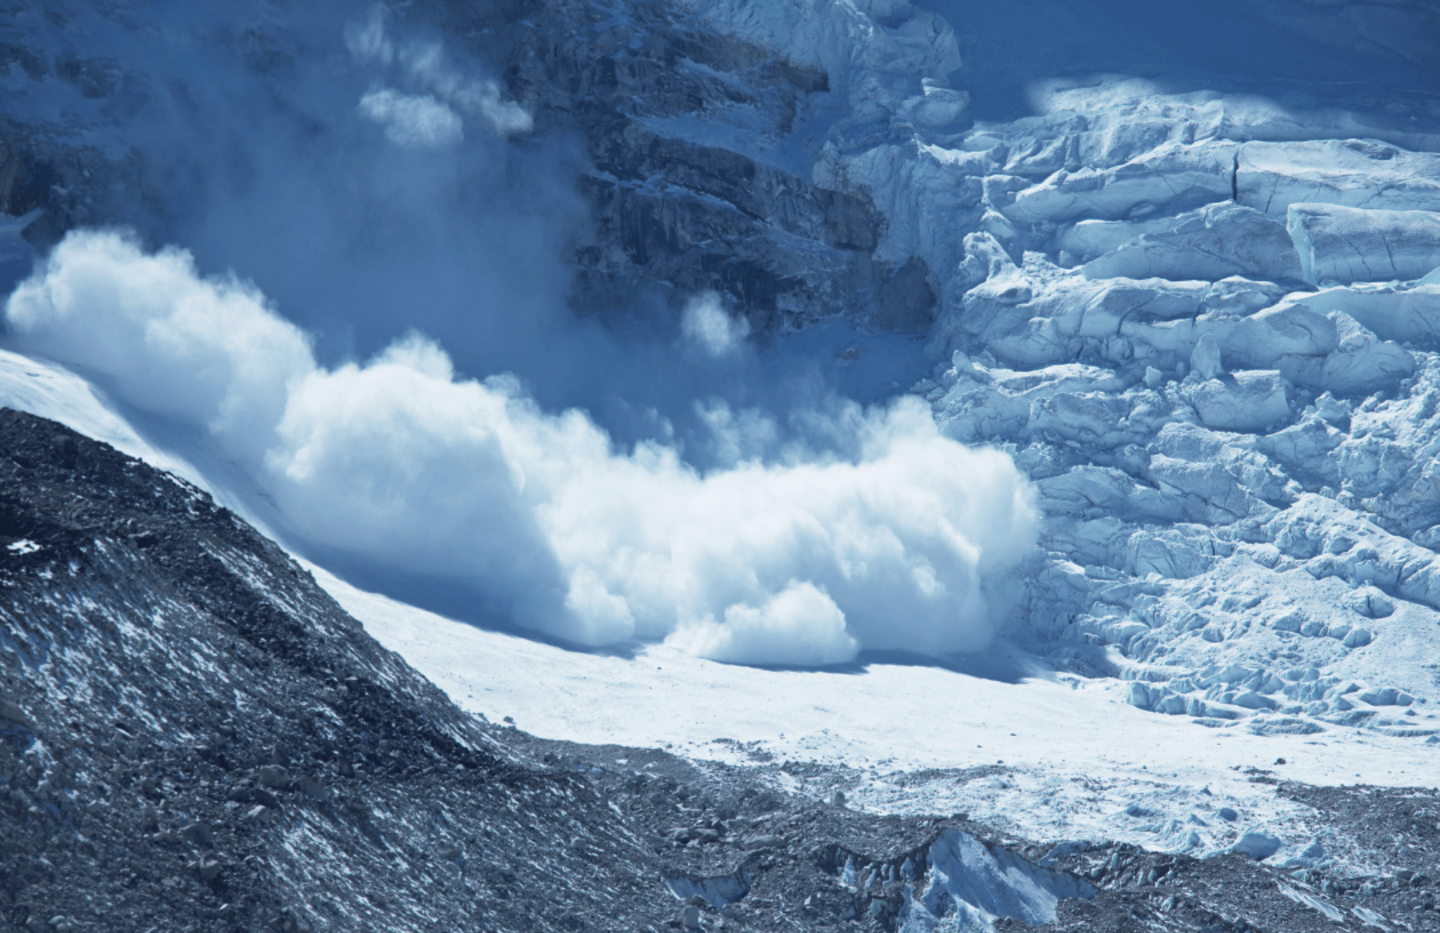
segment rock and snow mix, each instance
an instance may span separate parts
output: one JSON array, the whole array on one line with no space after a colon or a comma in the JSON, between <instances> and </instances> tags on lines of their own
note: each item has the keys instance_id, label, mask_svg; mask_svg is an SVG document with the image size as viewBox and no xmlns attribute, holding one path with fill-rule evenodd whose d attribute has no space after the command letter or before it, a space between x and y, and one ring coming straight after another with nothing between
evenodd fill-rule
<instances>
[{"instance_id":1,"label":"rock and snow mix","mask_svg":"<svg viewBox=\"0 0 1440 933\"><path fill-rule=\"evenodd\" d=\"M1229 735L1300 738L1357 726L1380 739L1440 744L1433 719L1440 640L1440 473L1440 138L1393 118L1318 109L1298 114L1258 96L1169 89L1137 79L1100 77L1033 87L1033 113L1007 122L971 122L959 41L944 17L892 2L762 4L691 0L685 13L826 79L782 125L765 125L764 94L731 75L685 66L728 89L697 115L636 118L659 142L687 141L763 163L765 185L788 192L786 178L852 199L831 203L846 228L866 203L884 220L867 261L913 271L939 299L929 349L941 363L913 391L929 404L934 424L912 399L890 413L836 423L876 441L859 454L699 474L663 445L621 453L581 414L548 415L508 381L461 381L435 345L411 339L365 365L326 368L253 291L196 275L175 252L152 257L115 238L74 239L9 307L34 348L102 372L130 403L173 409L210 429L284 507L286 523L314 541L452 577L469 575L548 632L594 644L660 637L712 659L811 664L849 660L860 646L939 652L979 646L990 624L930 618L977 612L981 573L1009 566L1031 532L1021 473L1038 496L1039 546L1022 566L1005 638L1068 671L1122 678L1124 700L1146 714L1191 718ZM148 275L116 333L136 349L120 361L84 315L126 293L116 286L79 308L74 270L107 257L110 285L168 262L169 299ZM187 303L242 310L251 346L187 326ZM1003 515L949 514L938 505L988 481ZM720 359L746 337L739 318L690 327ZM1176 848L1204 849L1216 840L1156 817ZM1267 839L1235 833L1230 841L1258 852ZM842 352L862 355L877 344L860 339ZM634 25L620 7L605 28Z\"/></svg>"}]
</instances>

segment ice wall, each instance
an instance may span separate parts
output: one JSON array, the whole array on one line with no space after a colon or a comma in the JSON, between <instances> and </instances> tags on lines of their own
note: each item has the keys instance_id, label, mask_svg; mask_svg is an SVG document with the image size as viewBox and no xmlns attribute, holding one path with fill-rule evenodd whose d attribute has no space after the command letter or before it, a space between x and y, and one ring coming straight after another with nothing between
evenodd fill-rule
<instances>
[{"instance_id":1,"label":"ice wall","mask_svg":"<svg viewBox=\"0 0 1440 933\"><path fill-rule=\"evenodd\" d=\"M1144 709L1268 733L1360 724L1404 735L1433 736L1434 680L1414 659L1440 651L1437 448L1440 443L1440 291L1434 219L1440 208L1440 108L1416 30L1435 18L1428 5L1280 5L1231 12L1266 21L1233 40L1250 59L1224 74L1195 52L1205 28L1200 4L1142 10L1120 2L1088 4L1091 21L1058 7L1030 29L1009 21L1013 8L955 1L912 8L814 4L807 14L834 24L787 45L774 26L719 3L708 7L720 28L762 37L831 68L833 86L871 88L864 110L855 109L811 142L813 179L870 198L888 221L876 257L921 256L942 299L931 348L947 362L919 386L947 434L969 443L1004 445L1040 490L1045 521L1024 604L1010 635L1078 671L1132 678L1128 701ZM997 120L991 95L1017 73L1000 71L984 30L997 42L1040 35L1053 60L1016 48L1029 73L1024 110ZM900 81L857 49L901 40L927 50ZM1305 97L1287 83L1343 64L1360 89ZM939 91L974 105L943 124L914 116ZM954 35L975 56L958 70L946 53ZM1174 54L1150 55L1189 16L1196 21L1173 37ZM817 34L849 51L812 49Z\"/></svg>"}]
</instances>

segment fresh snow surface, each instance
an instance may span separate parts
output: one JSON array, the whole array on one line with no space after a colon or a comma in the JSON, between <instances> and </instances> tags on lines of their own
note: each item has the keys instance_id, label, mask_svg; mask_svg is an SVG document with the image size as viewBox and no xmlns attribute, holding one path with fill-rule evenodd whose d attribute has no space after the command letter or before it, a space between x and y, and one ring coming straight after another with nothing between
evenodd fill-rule
<instances>
[{"instance_id":1,"label":"fresh snow surface","mask_svg":"<svg viewBox=\"0 0 1440 933\"><path fill-rule=\"evenodd\" d=\"M116 411L101 392L84 379L67 369L49 361L0 349L0 406L29 412L64 424L79 432L108 444L125 453L200 486L205 485L199 473L186 459L172 455L143 438L120 413Z\"/></svg>"},{"instance_id":2,"label":"fresh snow surface","mask_svg":"<svg viewBox=\"0 0 1440 933\"><path fill-rule=\"evenodd\" d=\"M1249 832L1268 832L1282 841L1275 862L1297 859L1317 838L1305 825L1304 809L1278 799L1271 785L1250 782L1252 768L1312 784L1430 785L1436 781L1435 749L1412 740L1341 727L1314 734L1256 734L1238 726L1207 728L1182 717L1153 716L1128 704L1124 682L1043 672L1019 677L1024 661L990 657L991 676L920 664L876 663L833 671L778 670L713 663L664 646L639 647L632 653L584 653L456 622L361 590L312 565L317 580L385 646L397 652L466 709L498 722L507 718L534 735L586 743L665 748L688 757L750 765L762 758L834 764L837 774L829 783L802 786L783 772L770 771L772 779L821 797L842 788L853 806L889 813L962 812L1037 840L1112 839L1198 855L1226 850ZM1335 840L1321 839L1330 855L1344 862L1351 856ZM1427 709L1420 721L1435 726L1436 713Z\"/></svg>"}]
</instances>

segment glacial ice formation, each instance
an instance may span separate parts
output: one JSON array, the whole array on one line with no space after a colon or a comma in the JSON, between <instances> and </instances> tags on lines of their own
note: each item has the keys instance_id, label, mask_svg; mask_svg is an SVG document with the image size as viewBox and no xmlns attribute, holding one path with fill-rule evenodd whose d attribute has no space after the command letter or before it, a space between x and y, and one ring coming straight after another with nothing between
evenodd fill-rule
<instances>
[{"instance_id":1,"label":"glacial ice formation","mask_svg":"<svg viewBox=\"0 0 1440 933\"><path fill-rule=\"evenodd\" d=\"M948 34L926 13L908 20L897 5L878 3L827 7L806 7L836 26L808 29L855 50L799 53L829 69L832 86L869 89L866 108L834 123L814 147L813 181L869 198L887 220L876 257L920 256L933 276L941 302L931 346L946 362L917 387L950 437L1007 449L1039 489L1045 520L1039 552L1025 572L1026 599L1011 621L1010 636L1072 668L1130 679L1129 702L1140 708L1264 733L1317 731L1339 723L1416 736L1438 731L1423 713L1438 698L1430 670L1414 661L1440 649L1440 471L1440 223L1440 138L1416 130L1433 124L1434 108L1406 124L1348 111L1295 112L1254 95L1170 91L1149 82L1115 76L1035 87L1033 115L1007 122L940 128L909 116L940 87L966 94L964 69L950 73ZM793 49L773 28L720 3L703 9L721 28ZM906 82L862 51L896 41L896 21L917 50ZM1295 27L1309 37L1360 47L1303 24ZM1389 50L1410 47L1387 32Z\"/></svg>"},{"instance_id":2,"label":"glacial ice formation","mask_svg":"<svg viewBox=\"0 0 1440 933\"><path fill-rule=\"evenodd\" d=\"M1005 916L1033 926L1056 921L1056 902L1066 898L1089 898L1097 892L1093 886L1071 874L1047 869L1006 851L993 848L966 832L949 830L941 834L928 851L924 876L905 878L914 882L910 898L902 909L899 930L903 933L930 933L959 922L958 929L991 929L990 921ZM902 877L911 864L907 863L900 868Z\"/></svg>"},{"instance_id":3,"label":"glacial ice formation","mask_svg":"<svg viewBox=\"0 0 1440 933\"><path fill-rule=\"evenodd\" d=\"M1367 210L1331 204L1299 204L1289 206L1287 226L1299 257L1304 279L1312 285L1416 279L1434 270L1440 253L1440 213L1416 210Z\"/></svg>"}]
</instances>

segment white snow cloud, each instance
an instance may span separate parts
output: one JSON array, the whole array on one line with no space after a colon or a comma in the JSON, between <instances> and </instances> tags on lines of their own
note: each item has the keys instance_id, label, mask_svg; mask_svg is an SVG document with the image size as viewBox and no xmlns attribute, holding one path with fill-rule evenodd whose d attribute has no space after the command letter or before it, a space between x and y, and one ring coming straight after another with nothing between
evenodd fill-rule
<instances>
[{"instance_id":1,"label":"white snow cloud","mask_svg":"<svg viewBox=\"0 0 1440 933\"><path fill-rule=\"evenodd\" d=\"M853 657L858 647L856 639L847 632L845 615L829 596L812 583L793 583L758 608L745 603L737 603L726 608L723 623L710 618L684 623L666 639L669 644L699 656L736 663L753 664L822 665Z\"/></svg>"},{"instance_id":2,"label":"white snow cloud","mask_svg":"<svg viewBox=\"0 0 1440 933\"><path fill-rule=\"evenodd\" d=\"M496 135L507 136L528 132L534 127L531 115L515 101L505 100L498 82L466 76L449 63L440 43L411 41L398 44L386 33L383 10L376 8L364 22L351 24L345 37L352 56L361 63L388 67L398 62L403 79L427 93L405 94L388 89L367 94L361 103L362 112L387 126L387 135L401 145L441 145L461 138L461 119L452 106L467 113ZM419 141L438 138L439 142Z\"/></svg>"},{"instance_id":3,"label":"white snow cloud","mask_svg":"<svg viewBox=\"0 0 1440 933\"><path fill-rule=\"evenodd\" d=\"M706 292L688 301L682 313L681 324L682 335L689 345L709 357L718 359L733 355L741 349L744 339L749 333L749 321L741 316L731 316L725 309L718 294L711 292Z\"/></svg>"},{"instance_id":4,"label":"white snow cloud","mask_svg":"<svg viewBox=\"0 0 1440 933\"><path fill-rule=\"evenodd\" d=\"M411 76L442 97L484 122L492 132L505 136L529 131L533 125L532 117L517 102L504 100L499 86L495 81L466 78L456 71L447 63L443 49L438 43L412 45L401 56Z\"/></svg>"},{"instance_id":5,"label":"white snow cloud","mask_svg":"<svg viewBox=\"0 0 1440 933\"><path fill-rule=\"evenodd\" d=\"M289 384L315 367L307 338L300 330L270 311L258 290L232 278L199 279L189 254L173 248L145 256L131 239L115 233L73 235L54 253L47 274L25 282L10 298L6 314L13 330L34 336L24 342L60 360L79 363L113 378L117 392L140 407L185 418L208 428L229 449L256 463L269 443L267 435L285 411Z\"/></svg>"},{"instance_id":6,"label":"white snow cloud","mask_svg":"<svg viewBox=\"0 0 1440 933\"><path fill-rule=\"evenodd\" d=\"M485 602L529 627L589 645L665 640L702 656L737 662L811 665L847 661L862 647L933 653L984 648L996 615L988 590L1034 545L1037 519L1027 486L1008 457L993 450L971 450L941 435L923 402L908 397L883 410L843 412L856 446L845 454L791 453L782 463L743 459L704 474L683 461L675 448L649 441L624 452L583 412L545 412L509 377L457 379L448 356L431 340L410 334L369 361L326 368L316 363L305 334L278 316L256 290L231 278L200 278L186 253L173 249L147 255L134 241L114 232L72 232L6 303L7 318L19 346L104 375L126 401L204 425L222 448L247 464L294 534L306 541L354 552L393 569L462 581Z\"/></svg>"},{"instance_id":7,"label":"white snow cloud","mask_svg":"<svg viewBox=\"0 0 1440 933\"><path fill-rule=\"evenodd\" d=\"M367 93L360 101L360 112L384 128L388 139L400 146L434 148L454 144L463 140L463 125L460 117L448 106L429 95L408 95L386 88Z\"/></svg>"}]
</instances>

